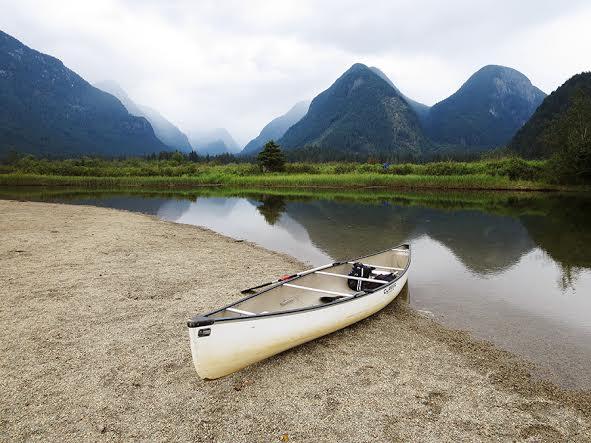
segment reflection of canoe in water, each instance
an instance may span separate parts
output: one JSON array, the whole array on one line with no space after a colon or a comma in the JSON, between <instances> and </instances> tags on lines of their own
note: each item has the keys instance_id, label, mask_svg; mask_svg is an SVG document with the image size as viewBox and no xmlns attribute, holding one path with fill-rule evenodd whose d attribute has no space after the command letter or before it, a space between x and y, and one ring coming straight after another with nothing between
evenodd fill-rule
<instances>
[{"instance_id":1,"label":"reflection of canoe in water","mask_svg":"<svg viewBox=\"0 0 591 443\"><path fill-rule=\"evenodd\" d=\"M394 300L407 282L410 259L410 245L402 245L376 254L349 261L330 264L296 274L274 283L268 288L225 307L194 318L188 322L193 360L199 376L206 379L213 379L227 375L251 364L288 349L340 329L372 315ZM348 275L356 262L373 267L374 271L369 276L353 277Z\"/></svg>"}]
</instances>

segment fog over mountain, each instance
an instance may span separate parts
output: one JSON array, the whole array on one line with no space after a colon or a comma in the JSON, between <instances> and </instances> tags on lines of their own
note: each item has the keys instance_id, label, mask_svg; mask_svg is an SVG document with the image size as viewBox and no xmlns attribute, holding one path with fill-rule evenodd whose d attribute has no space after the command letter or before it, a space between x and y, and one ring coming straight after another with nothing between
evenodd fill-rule
<instances>
[{"instance_id":1,"label":"fog over mountain","mask_svg":"<svg viewBox=\"0 0 591 443\"><path fill-rule=\"evenodd\" d=\"M241 149L228 131L224 128L214 128L216 129L194 131L189 134L190 141L193 148L196 151L201 155L217 155L227 153L234 154L239 153Z\"/></svg>"},{"instance_id":2,"label":"fog over mountain","mask_svg":"<svg viewBox=\"0 0 591 443\"><path fill-rule=\"evenodd\" d=\"M297 103L286 113L274 119L265 126L257 137L252 140L245 146L241 152L244 155L252 155L258 153L263 147L265 143L271 140L279 140L289 128L299 121L308 111L310 105L310 101L302 101Z\"/></svg>"},{"instance_id":3,"label":"fog over mountain","mask_svg":"<svg viewBox=\"0 0 591 443\"><path fill-rule=\"evenodd\" d=\"M266 124L304 98L318 95L355 62L380 68L407 97L430 106L445 99L479 68L492 63L512 67L524 73L543 91L553 91L575 73L588 70L591 64L588 48L591 37L591 3L583 0L564 2L515 1L421 0L410 2L400 0L350 1L287 0L283 2L185 1L166 2L122 0L95 2L0 0L0 28L32 48L54 56L91 83L104 79L116 79L136 102L148 104L188 133L195 129L225 127L242 146L254 138Z\"/></svg>"},{"instance_id":4,"label":"fog over mountain","mask_svg":"<svg viewBox=\"0 0 591 443\"><path fill-rule=\"evenodd\" d=\"M144 118L131 115L116 97L94 87L56 58L39 52L26 46L6 33L0 32L0 156L11 150L27 153L47 156L98 155L109 156L132 155L143 155L168 149L165 145L157 139L149 122Z\"/></svg>"},{"instance_id":5,"label":"fog over mountain","mask_svg":"<svg viewBox=\"0 0 591 443\"><path fill-rule=\"evenodd\" d=\"M147 106L136 104L116 82L108 80L100 82L95 84L96 87L117 97L126 108L130 114L137 116L145 117L151 124L157 137L170 148L186 152L190 152L192 148L186 135L172 123L165 118L156 110Z\"/></svg>"}]
</instances>

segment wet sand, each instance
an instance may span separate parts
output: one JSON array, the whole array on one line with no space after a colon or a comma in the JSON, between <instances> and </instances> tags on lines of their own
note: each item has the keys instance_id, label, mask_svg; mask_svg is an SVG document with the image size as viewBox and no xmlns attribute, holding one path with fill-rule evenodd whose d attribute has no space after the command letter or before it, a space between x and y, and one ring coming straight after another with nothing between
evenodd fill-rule
<instances>
[{"instance_id":1,"label":"wet sand","mask_svg":"<svg viewBox=\"0 0 591 443\"><path fill-rule=\"evenodd\" d=\"M235 300L241 289L303 268L296 260L204 229L160 221L150 216L102 208L0 200L0 440L164 440L237 442L242 441L279 441L285 433L291 441L591 441L591 393L568 391L532 377L530 364L462 332L449 330L413 312L400 300L365 321L252 366L222 379L204 382L197 377L192 364L185 321L190 316Z\"/></svg>"}]
</instances>

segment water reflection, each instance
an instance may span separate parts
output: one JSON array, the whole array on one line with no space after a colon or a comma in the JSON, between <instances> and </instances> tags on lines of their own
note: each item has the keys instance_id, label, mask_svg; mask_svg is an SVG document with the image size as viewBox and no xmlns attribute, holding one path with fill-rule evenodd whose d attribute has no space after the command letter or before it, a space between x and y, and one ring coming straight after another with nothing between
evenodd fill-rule
<instances>
[{"instance_id":1,"label":"water reflection","mask_svg":"<svg viewBox=\"0 0 591 443\"><path fill-rule=\"evenodd\" d=\"M312 242L306 228L296 221L286 213L282 213L279 209L283 204L273 199L259 201L240 198L224 198L211 197L199 198L183 207L183 212L177 211L177 201L170 200L159 209L158 216L166 220L195 225L204 226L228 236L255 242L269 249L285 253L311 263L326 263L332 260L330 256Z\"/></svg>"},{"instance_id":2,"label":"water reflection","mask_svg":"<svg viewBox=\"0 0 591 443\"><path fill-rule=\"evenodd\" d=\"M208 227L225 235L253 241L267 248L283 252L313 264L321 264L334 260L364 255L394 244L410 241L413 246L413 266L407 294L412 292L411 305L418 309L430 311L442 322L471 332L534 361L550 372L550 377L569 386L591 388L591 373L587 370L591 357L591 252L588 246L591 242L591 200L590 196L560 195L507 196L503 194L483 195L466 194L451 196L411 194L376 196L368 193L358 196L269 195L244 191L236 195L207 191L182 194L123 195L104 194L97 196L77 192L66 195L51 193L27 197L112 207L153 214L163 219Z\"/></svg>"},{"instance_id":3,"label":"water reflection","mask_svg":"<svg viewBox=\"0 0 591 443\"><path fill-rule=\"evenodd\" d=\"M396 244L415 239L425 235L445 245L473 272L483 275L501 272L513 265L525 254L532 250L535 246L523 224L513 217L487 214L479 211L443 211L424 207L402 206L384 203L376 205L329 201L316 201L303 203L290 203L287 207L286 213L306 227L312 241L334 258L344 258L369 253L383 248L385 244Z\"/></svg>"},{"instance_id":4,"label":"water reflection","mask_svg":"<svg viewBox=\"0 0 591 443\"><path fill-rule=\"evenodd\" d=\"M281 215L286 209L286 205L285 198L281 196L273 195L265 195L261 197L260 205L257 206L257 209L261 215L262 214L265 220L268 224L273 225L278 221Z\"/></svg>"},{"instance_id":5,"label":"water reflection","mask_svg":"<svg viewBox=\"0 0 591 443\"><path fill-rule=\"evenodd\" d=\"M591 244L591 199L569 196L565 196L559 199L555 198L546 199L543 203L543 216L530 215L526 214L519 217L536 244L556 261L562 267L562 274L559 281L563 289L574 288L577 278L582 272L584 268L591 268L591 254L589 248Z\"/></svg>"}]
</instances>

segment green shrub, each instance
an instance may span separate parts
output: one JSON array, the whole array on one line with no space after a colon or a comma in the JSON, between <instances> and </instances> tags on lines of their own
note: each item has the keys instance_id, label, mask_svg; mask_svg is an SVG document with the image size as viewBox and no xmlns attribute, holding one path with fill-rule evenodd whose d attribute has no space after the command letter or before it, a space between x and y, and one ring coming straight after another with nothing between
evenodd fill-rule
<instances>
[{"instance_id":1,"label":"green shrub","mask_svg":"<svg viewBox=\"0 0 591 443\"><path fill-rule=\"evenodd\" d=\"M301 163L289 163L285 165L285 172L292 174L297 173L318 174L320 173L320 169L317 165L309 163Z\"/></svg>"},{"instance_id":2,"label":"green shrub","mask_svg":"<svg viewBox=\"0 0 591 443\"><path fill-rule=\"evenodd\" d=\"M355 172L364 174L369 173L380 173L385 172L383 165L379 164L375 164L366 163L358 165Z\"/></svg>"},{"instance_id":3,"label":"green shrub","mask_svg":"<svg viewBox=\"0 0 591 443\"><path fill-rule=\"evenodd\" d=\"M415 173L415 170L414 165L408 164L400 164L396 165L391 165L388 169L388 173L396 175L410 175Z\"/></svg>"},{"instance_id":4,"label":"green shrub","mask_svg":"<svg viewBox=\"0 0 591 443\"><path fill-rule=\"evenodd\" d=\"M450 162L443 162L429 163L424 165L422 172L422 174L427 175L443 176L456 175L468 175L472 173L470 166L466 163L454 162L448 161Z\"/></svg>"},{"instance_id":5,"label":"green shrub","mask_svg":"<svg viewBox=\"0 0 591 443\"><path fill-rule=\"evenodd\" d=\"M495 175L506 176L512 180L542 180L544 173L543 162L527 161L517 157L512 157L510 158L486 163L486 173L490 175Z\"/></svg>"},{"instance_id":6,"label":"green shrub","mask_svg":"<svg viewBox=\"0 0 591 443\"><path fill-rule=\"evenodd\" d=\"M357 165L353 163L340 163L333 166L332 169L335 174L347 174L355 172Z\"/></svg>"}]
</instances>

